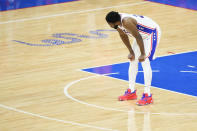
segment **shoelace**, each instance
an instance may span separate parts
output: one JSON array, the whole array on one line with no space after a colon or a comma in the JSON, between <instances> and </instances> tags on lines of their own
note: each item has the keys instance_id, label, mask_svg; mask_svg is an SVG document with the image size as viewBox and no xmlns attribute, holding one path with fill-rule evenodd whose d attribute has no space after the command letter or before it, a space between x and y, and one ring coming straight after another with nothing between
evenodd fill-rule
<instances>
[{"instance_id":1,"label":"shoelace","mask_svg":"<svg viewBox=\"0 0 197 131\"><path fill-rule=\"evenodd\" d=\"M125 95L129 94L128 90L124 92L126 93L123 95Z\"/></svg>"},{"instance_id":2,"label":"shoelace","mask_svg":"<svg viewBox=\"0 0 197 131\"><path fill-rule=\"evenodd\" d=\"M145 94L144 93L141 99L142 100L146 99L145 98Z\"/></svg>"},{"instance_id":3,"label":"shoelace","mask_svg":"<svg viewBox=\"0 0 197 131\"><path fill-rule=\"evenodd\" d=\"M127 90L126 90L124 95L130 94L132 92L130 92Z\"/></svg>"},{"instance_id":4,"label":"shoelace","mask_svg":"<svg viewBox=\"0 0 197 131\"><path fill-rule=\"evenodd\" d=\"M126 90L124 95L135 93L135 90L134 92L130 92L127 90Z\"/></svg>"}]
</instances>

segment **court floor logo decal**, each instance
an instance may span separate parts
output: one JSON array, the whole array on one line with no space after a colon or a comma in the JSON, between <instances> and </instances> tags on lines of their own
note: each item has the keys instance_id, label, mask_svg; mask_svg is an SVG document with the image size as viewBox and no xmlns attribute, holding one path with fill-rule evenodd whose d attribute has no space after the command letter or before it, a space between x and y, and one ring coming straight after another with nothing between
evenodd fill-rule
<instances>
[{"instance_id":1,"label":"court floor logo decal","mask_svg":"<svg viewBox=\"0 0 197 131\"><path fill-rule=\"evenodd\" d=\"M27 45L32 46L52 46L56 45L71 44L77 43L83 41L83 39L101 39L109 37L107 36L109 35L102 33L104 32L108 32L106 31L111 32L115 31L117 30L105 29L99 29L94 31L90 31L88 32L92 35L84 35L72 33L60 33L52 34L52 37L55 39L47 39L41 40L41 44L35 43L31 43L18 40L11 40L18 43Z\"/></svg>"}]
</instances>

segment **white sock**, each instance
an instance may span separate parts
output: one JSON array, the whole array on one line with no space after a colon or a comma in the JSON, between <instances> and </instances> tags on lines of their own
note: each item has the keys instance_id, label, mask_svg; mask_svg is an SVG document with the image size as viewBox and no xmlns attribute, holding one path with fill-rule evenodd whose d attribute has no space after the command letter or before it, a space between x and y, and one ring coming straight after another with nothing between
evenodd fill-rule
<instances>
[{"instance_id":1,"label":"white sock","mask_svg":"<svg viewBox=\"0 0 197 131\"><path fill-rule=\"evenodd\" d=\"M128 73L129 79L129 87L131 90L131 92L134 92L135 91L135 87L136 77L138 70L138 60L133 60L135 61L130 61L129 72L128 71L129 75Z\"/></svg>"},{"instance_id":2,"label":"white sock","mask_svg":"<svg viewBox=\"0 0 197 131\"><path fill-rule=\"evenodd\" d=\"M147 57L143 63L142 61L142 65L144 73L144 80L145 86L144 93L148 93L149 97L151 95L150 90L152 79L152 71L149 59Z\"/></svg>"}]
</instances>

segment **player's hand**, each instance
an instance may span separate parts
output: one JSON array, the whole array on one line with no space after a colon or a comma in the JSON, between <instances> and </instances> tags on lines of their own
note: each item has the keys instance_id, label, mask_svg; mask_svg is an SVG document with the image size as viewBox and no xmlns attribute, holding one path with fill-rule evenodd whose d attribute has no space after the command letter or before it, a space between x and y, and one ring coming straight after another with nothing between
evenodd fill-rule
<instances>
[{"instance_id":1,"label":"player's hand","mask_svg":"<svg viewBox=\"0 0 197 131\"><path fill-rule=\"evenodd\" d=\"M128 60L129 58L130 60L131 61L135 60L135 55L130 53L128 56Z\"/></svg>"},{"instance_id":2,"label":"player's hand","mask_svg":"<svg viewBox=\"0 0 197 131\"><path fill-rule=\"evenodd\" d=\"M142 62L145 61L146 57L145 55L140 55L138 59L140 61L138 62Z\"/></svg>"}]
</instances>

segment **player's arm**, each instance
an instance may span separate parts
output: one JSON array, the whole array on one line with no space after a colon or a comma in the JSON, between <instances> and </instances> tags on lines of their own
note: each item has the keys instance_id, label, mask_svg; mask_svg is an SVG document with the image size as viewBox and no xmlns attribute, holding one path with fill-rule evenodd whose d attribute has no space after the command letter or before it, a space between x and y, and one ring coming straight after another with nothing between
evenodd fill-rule
<instances>
[{"instance_id":1,"label":"player's arm","mask_svg":"<svg viewBox=\"0 0 197 131\"><path fill-rule=\"evenodd\" d=\"M117 28L118 33L119 31L120 38L121 38L123 42L126 46L128 49L130 53L128 57L131 61L135 59L135 56L133 51L129 40L128 35L127 35L119 28Z\"/></svg>"},{"instance_id":2,"label":"player's arm","mask_svg":"<svg viewBox=\"0 0 197 131\"><path fill-rule=\"evenodd\" d=\"M139 60L140 62L145 60L145 54L144 45L142 37L138 31L136 24L137 24L136 21L130 18L125 18L123 21L123 25L127 30L128 31L133 35L134 38L135 36L136 41L140 48L141 53L141 57L140 55Z\"/></svg>"}]
</instances>

